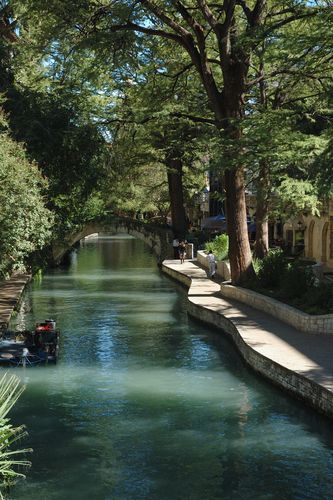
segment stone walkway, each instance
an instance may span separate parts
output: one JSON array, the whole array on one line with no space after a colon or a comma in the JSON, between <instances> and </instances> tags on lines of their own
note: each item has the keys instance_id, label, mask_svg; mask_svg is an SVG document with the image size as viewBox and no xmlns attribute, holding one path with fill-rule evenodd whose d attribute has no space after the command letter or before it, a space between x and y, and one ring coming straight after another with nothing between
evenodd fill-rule
<instances>
[{"instance_id":1,"label":"stone walkway","mask_svg":"<svg viewBox=\"0 0 333 500\"><path fill-rule=\"evenodd\" d=\"M31 277L30 275L22 274L16 274L9 280L0 282L0 328L6 328L10 320L12 314L14 310L20 301L22 294L27 283L30 281Z\"/></svg>"},{"instance_id":2,"label":"stone walkway","mask_svg":"<svg viewBox=\"0 0 333 500\"><path fill-rule=\"evenodd\" d=\"M276 384L291 392L293 395L306 401L313 407L333 418L333 336L304 333L265 313L241 303L223 298L219 293L220 288L219 284L207 278L205 271L197 265L195 261L187 261L183 264L176 260L163 261L163 271L189 287L189 314L221 328L232 337L244 358L254 369Z\"/></svg>"}]
</instances>

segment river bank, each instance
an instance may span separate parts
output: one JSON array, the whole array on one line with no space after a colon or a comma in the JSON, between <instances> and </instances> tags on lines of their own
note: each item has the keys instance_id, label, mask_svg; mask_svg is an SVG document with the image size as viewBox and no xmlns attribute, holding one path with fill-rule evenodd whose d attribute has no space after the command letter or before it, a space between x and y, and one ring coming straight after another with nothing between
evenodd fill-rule
<instances>
[{"instance_id":1,"label":"river bank","mask_svg":"<svg viewBox=\"0 0 333 500\"><path fill-rule=\"evenodd\" d=\"M163 261L162 268L164 272L185 285L188 289L188 313L198 319L221 329L227 335L231 337L245 361L258 373L295 397L304 401L321 413L333 418L333 337L323 334L315 335L300 331L270 315L235 300L230 300L222 296L220 292L220 285L207 278L205 271L196 265L196 262L187 261L183 264L175 260Z\"/></svg>"},{"instance_id":2,"label":"river bank","mask_svg":"<svg viewBox=\"0 0 333 500\"><path fill-rule=\"evenodd\" d=\"M15 274L8 280L0 282L0 329L4 329L8 327L9 322L14 310L19 306L21 299L23 293L26 286L31 280L31 275L27 274Z\"/></svg>"}]
</instances>

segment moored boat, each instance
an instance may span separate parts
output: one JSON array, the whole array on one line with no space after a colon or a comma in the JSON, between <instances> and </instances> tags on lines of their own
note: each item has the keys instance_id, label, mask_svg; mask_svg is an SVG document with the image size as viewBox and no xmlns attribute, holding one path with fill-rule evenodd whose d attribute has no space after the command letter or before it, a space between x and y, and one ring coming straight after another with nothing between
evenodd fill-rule
<instances>
[{"instance_id":1,"label":"moored boat","mask_svg":"<svg viewBox=\"0 0 333 500\"><path fill-rule=\"evenodd\" d=\"M59 332L56 328L56 322L52 318L41 323L37 323L34 330L14 331L9 330L2 332L0 340L0 365L31 366L56 362L58 357L59 345Z\"/></svg>"}]
</instances>

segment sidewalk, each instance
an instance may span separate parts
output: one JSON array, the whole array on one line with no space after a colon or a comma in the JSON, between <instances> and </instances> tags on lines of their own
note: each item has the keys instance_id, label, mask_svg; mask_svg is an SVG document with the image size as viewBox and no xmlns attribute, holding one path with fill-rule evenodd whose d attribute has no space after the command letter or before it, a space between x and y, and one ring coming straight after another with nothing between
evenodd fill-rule
<instances>
[{"instance_id":1,"label":"sidewalk","mask_svg":"<svg viewBox=\"0 0 333 500\"><path fill-rule=\"evenodd\" d=\"M0 282L0 328L7 328L12 314L14 310L19 303L23 292L25 287L30 280L32 276L25 274L16 274L7 281Z\"/></svg>"},{"instance_id":2,"label":"sidewalk","mask_svg":"<svg viewBox=\"0 0 333 500\"><path fill-rule=\"evenodd\" d=\"M225 333L231 335L233 339L247 363L259 373L295 396L302 399L319 411L333 418L333 336L321 334L316 335L302 332L263 312L236 301L230 301L222 297L219 293L220 288L219 284L207 278L205 271L198 266L196 262L187 260L182 264L177 260L168 260L163 262L162 268L164 272L189 287L188 297L189 301L189 314L208 323L223 329Z\"/></svg>"}]
</instances>

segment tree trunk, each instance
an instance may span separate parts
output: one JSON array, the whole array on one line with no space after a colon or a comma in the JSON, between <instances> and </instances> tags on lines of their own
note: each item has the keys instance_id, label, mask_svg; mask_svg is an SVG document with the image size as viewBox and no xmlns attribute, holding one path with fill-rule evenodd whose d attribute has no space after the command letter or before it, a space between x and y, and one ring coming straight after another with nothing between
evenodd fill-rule
<instances>
[{"instance_id":1,"label":"tree trunk","mask_svg":"<svg viewBox=\"0 0 333 500\"><path fill-rule=\"evenodd\" d=\"M269 247L268 224L268 215L269 205L270 187L269 168L266 160L261 160L259 163L259 177L257 183L257 191L256 195L257 199L256 216L256 235L254 253L255 257L262 259L267 255ZM266 83L264 79L264 64L261 60L260 65L259 77L262 77L259 84L260 96L260 102L264 109L267 109L267 104Z\"/></svg>"},{"instance_id":2,"label":"tree trunk","mask_svg":"<svg viewBox=\"0 0 333 500\"><path fill-rule=\"evenodd\" d=\"M267 255L269 247L268 222L269 196L269 169L267 163L263 160L260 166L260 172L259 179L257 183L257 191L256 196L257 200L256 209L256 235L254 253L255 257L262 259Z\"/></svg>"},{"instance_id":3,"label":"tree trunk","mask_svg":"<svg viewBox=\"0 0 333 500\"><path fill-rule=\"evenodd\" d=\"M240 165L226 170L225 175L225 180L227 219L227 225L229 240L229 255L232 283L236 285L242 285L255 277L255 273L252 263L252 255L248 236L244 178L244 170L240 160ZM243 107L245 80L248 68L248 63L246 55L236 49L229 52L229 47L225 47L226 51L223 66L224 87L223 98L224 102L223 106L226 118L225 123L225 133L228 140L233 142L236 156L240 147L242 132L240 124L243 118Z\"/></svg>"},{"instance_id":4,"label":"tree trunk","mask_svg":"<svg viewBox=\"0 0 333 500\"><path fill-rule=\"evenodd\" d=\"M209 181L210 186L209 209L209 216L214 216L219 215L225 212L224 208L224 204L222 200L223 192L224 191L223 184L224 184L223 177L220 172L218 173L211 173Z\"/></svg>"},{"instance_id":5,"label":"tree trunk","mask_svg":"<svg viewBox=\"0 0 333 500\"><path fill-rule=\"evenodd\" d=\"M254 277L254 270L252 264L252 256L248 238L247 227L246 208L244 184L244 174L242 166L232 170L227 170L225 174L225 187L227 195L226 199L227 217L227 224L229 240L229 255L231 274L231 278L232 284L239 285L245 284L249 280Z\"/></svg>"},{"instance_id":6,"label":"tree trunk","mask_svg":"<svg viewBox=\"0 0 333 500\"><path fill-rule=\"evenodd\" d=\"M168 171L167 173L169 192L172 223L174 233L180 240L186 237L187 227L186 214L184 204L183 189L182 176L183 178L182 163L181 159L170 156L166 158L166 162Z\"/></svg>"},{"instance_id":7,"label":"tree trunk","mask_svg":"<svg viewBox=\"0 0 333 500\"><path fill-rule=\"evenodd\" d=\"M256 234L254 250L254 256L262 260L267 254L269 249L268 226L268 220L267 215L268 211L264 201L257 198L256 223Z\"/></svg>"}]
</instances>

